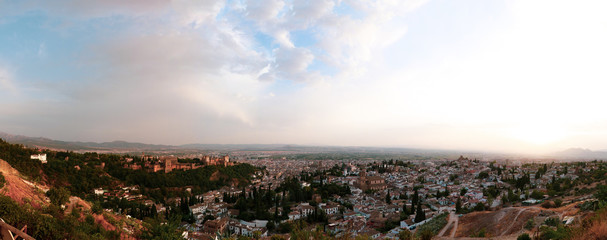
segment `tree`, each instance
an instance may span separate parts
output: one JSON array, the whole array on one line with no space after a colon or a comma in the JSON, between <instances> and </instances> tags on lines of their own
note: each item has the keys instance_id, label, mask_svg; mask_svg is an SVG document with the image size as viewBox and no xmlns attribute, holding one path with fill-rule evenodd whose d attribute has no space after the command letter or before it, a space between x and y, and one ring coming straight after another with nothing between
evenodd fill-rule
<instances>
[{"instance_id":1,"label":"tree","mask_svg":"<svg viewBox=\"0 0 607 240\"><path fill-rule=\"evenodd\" d=\"M532 192L530 196L531 198L539 200L539 199L543 199L543 193L539 191L535 190L533 191Z\"/></svg>"},{"instance_id":2,"label":"tree","mask_svg":"<svg viewBox=\"0 0 607 240\"><path fill-rule=\"evenodd\" d=\"M2 173L0 171L0 188L4 187L4 186L6 182L6 181Z\"/></svg>"},{"instance_id":3,"label":"tree","mask_svg":"<svg viewBox=\"0 0 607 240\"><path fill-rule=\"evenodd\" d=\"M466 188L462 188L460 191L460 196L464 196L467 192L467 189Z\"/></svg>"},{"instance_id":4,"label":"tree","mask_svg":"<svg viewBox=\"0 0 607 240\"><path fill-rule=\"evenodd\" d=\"M399 240L412 240L413 238L413 236L411 232L408 229L405 229L401 230L398 234L398 236Z\"/></svg>"},{"instance_id":5,"label":"tree","mask_svg":"<svg viewBox=\"0 0 607 240\"><path fill-rule=\"evenodd\" d=\"M422 209L421 204L422 203L418 202L416 213L415 220L416 223L423 221L426 219L425 214Z\"/></svg>"},{"instance_id":6,"label":"tree","mask_svg":"<svg viewBox=\"0 0 607 240\"><path fill-rule=\"evenodd\" d=\"M420 239L423 240L430 240L434 237L434 233L430 229L426 228L422 230L420 234Z\"/></svg>"},{"instance_id":7,"label":"tree","mask_svg":"<svg viewBox=\"0 0 607 240\"><path fill-rule=\"evenodd\" d=\"M517 237L517 240L531 240L530 236L526 233L524 233L520 235Z\"/></svg>"},{"instance_id":8,"label":"tree","mask_svg":"<svg viewBox=\"0 0 607 240\"><path fill-rule=\"evenodd\" d=\"M266 226L269 231L273 231L274 230L276 226L274 222L275 221L269 221Z\"/></svg>"},{"instance_id":9,"label":"tree","mask_svg":"<svg viewBox=\"0 0 607 240\"><path fill-rule=\"evenodd\" d=\"M391 204L392 201L391 200L390 191L388 191L386 195L385 200L387 204Z\"/></svg>"},{"instance_id":10,"label":"tree","mask_svg":"<svg viewBox=\"0 0 607 240\"><path fill-rule=\"evenodd\" d=\"M534 222L533 218L530 218L526 223L524 226L525 229L530 230L535 226L535 222Z\"/></svg>"},{"instance_id":11,"label":"tree","mask_svg":"<svg viewBox=\"0 0 607 240\"><path fill-rule=\"evenodd\" d=\"M607 185L600 185L596 188L599 190L595 193L595 197L600 201L607 201Z\"/></svg>"},{"instance_id":12,"label":"tree","mask_svg":"<svg viewBox=\"0 0 607 240\"><path fill-rule=\"evenodd\" d=\"M51 200L51 203L60 206L65 203L69 201L70 193L68 190L62 187L58 187L60 188L52 188L46 193L47 197Z\"/></svg>"},{"instance_id":13,"label":"tree","mask_svg":"<svg viewBox=\"0 0 607 240\"><path fill-rule=\"evenodd\" d=\"M139 237L140 239L159 240L163 239L170 240L174 240L183 239L181 232L179 228L179 218L174 217L166 223L163 223L159 218L149 219L144 222L145 229L141 233Z\"/></svg>"},{"instance_id":14,"label":"tree","mask_svg":"<svg viewBox=\"0 0 607 240\"><path fill-rule=\"evenodd\" d=\"M461 210L462 205L461 200L461 199L458 197L456 204L456 213L461 213L462 208Z\"/></svg>"},{"instance_id":15,"label":"tree","mask_svg":"<svg viewBox=\"0 0 607 240\"><path fill-rule=\"evenodd\" d=\"M478 202L474 207L474 209L473 207L474 211L484 211L485 209L485 207L483 203L482 202Z\"/></svg>"}]
</instances>

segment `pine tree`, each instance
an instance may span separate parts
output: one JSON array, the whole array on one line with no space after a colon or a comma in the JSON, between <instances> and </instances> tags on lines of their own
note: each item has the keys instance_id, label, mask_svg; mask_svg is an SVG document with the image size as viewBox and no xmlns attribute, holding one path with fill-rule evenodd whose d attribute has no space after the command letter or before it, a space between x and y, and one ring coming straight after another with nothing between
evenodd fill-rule
<instances>
[{"instance_id":1,"label":"pine tree","mask_svg":"<svg viewBox=\"0 0 607 240\"><path fill-rule=\"evenodd\" d=\"M461 213L461 200L462 199L458 198L456 204L456 213Z\"/></svg>"},{"instance_id":2,"label":"pine tree","mask_svg":"<svg viewBox=\"0 0 607 240\"><path fill-rule=\"evenodd\" d=\"M418 202L416 214L415 218L415 222L417 223L425 220L425 214L422 209L421 206L421 202Z\"/></svg>"}]
</instances>

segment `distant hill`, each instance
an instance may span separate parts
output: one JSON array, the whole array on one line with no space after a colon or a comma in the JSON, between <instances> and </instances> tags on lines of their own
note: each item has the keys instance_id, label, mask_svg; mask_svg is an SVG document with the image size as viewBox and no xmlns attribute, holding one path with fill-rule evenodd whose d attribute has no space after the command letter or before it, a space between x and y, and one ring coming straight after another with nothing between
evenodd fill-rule
<instances>
[{"instance_id":1,"label":"distant hill","mask_svg":"<svg viewBox=\"0 0 607 240\"><path fill-rule=\"evenodd\" d=\"M593 151L588 149L578 148L570 148L563 151L557 152L554 155L557 157L563 158L580 159L590 160L599 159L607 159L607 152L605 151Z\"/></svg>"},{"instance_id":2,"label":"distant hill","mask_svg":"<svg viewBox=\"0 0 607 240\"><path fill-rule=\"evenodd\" d=\"M19 135L14 135L2 132L0 132L0 138L12 143L17 143L36 148L48 148L58 150L83 151L110 151L114 150L125 151L158 150L176 149L180 147L165 145L159 145L139 143L135 143L123 141L116 141L99 143L93 142L72 142L56 140L40 137L31 137Z\"/></svg>"},{"instance_id":3,"label":"distant hill","mask_svg":"<svg viewBox=\"0 0 607 240\"><path fill-rule=\"evenodd\" d=\"M304 153L308 154L319 153L349 153L380 154L383 156L397 156L401 155L422 156L429 156L440 159L454 159L463 154L475 158L482 158L488 156L496 156L495 153L488 153L469 151L443 150L437 149L423 149L391 147L340 146L311 146L291 144L196 144L172 145L160 145L121 141L104 142L100 143L92 142L61 141L42 137L31 137L0 132L0 138L12 143L16 143L23 144L32 148L47 148L55 150L66 150L80 152L92 151L99 152L131 153L138 152L161 152L165 153L211 151L284 151L294 153Z\"/></svg>"}]
</instances>

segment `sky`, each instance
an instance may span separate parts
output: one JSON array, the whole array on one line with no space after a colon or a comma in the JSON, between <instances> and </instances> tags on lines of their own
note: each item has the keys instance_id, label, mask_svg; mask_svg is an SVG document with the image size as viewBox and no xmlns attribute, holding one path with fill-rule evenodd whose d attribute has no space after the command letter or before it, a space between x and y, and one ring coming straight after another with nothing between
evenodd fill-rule
<instances>
[{"instance_id":1,"label":"sky","mask_svg":"<svg viewBox=\"0 0 607 240\"><path fill-rule=\"evenodd\" d=\"M231 144L283 144L398 147L500 151L533 153L554 151L577 147L599 150L607 149L607 43L607 1L464 0L460 1L440 0L161 0L105 1L83 0L33 1L0 0L0 131L29 136L39 136L68 141L106 141L121 140L160 144L212 143Z\"/></svg>"}]
</instances>

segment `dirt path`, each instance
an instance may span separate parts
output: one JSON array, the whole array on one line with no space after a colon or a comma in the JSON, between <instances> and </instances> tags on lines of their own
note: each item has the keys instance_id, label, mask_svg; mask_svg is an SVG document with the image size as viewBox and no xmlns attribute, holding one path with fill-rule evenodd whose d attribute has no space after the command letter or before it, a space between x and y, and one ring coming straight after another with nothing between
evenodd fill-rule
<instances>
[{"instance_id":1,"label":"dirt path","mask_svg":"<svg viewBox=\"0 0 607 240\"><path fill-rule=\"evenodd\" d=\"M450 236L453 237L454 237L456 230L457 232L458 220L458 216L453 212L451 212L449 216L449 220L448 222L439 233L437 236L439 237L443 236L448 229L451 229ZM454 226L452 229L451 226L454 225Z\"/></svg>"},{"instance_id":2,"label":"dirt path","mask_svg":"<svg viewBox=\"0 0 607 240\"><path fill-rule=\"evenodd\" d=\"M445 231L450 227L454 220L454 215L452 211L449 216L449 220L447 224L444 226L438 234L437 236L439 237L444 235Z\"/></svg>"},{"instance_id":3,"label":"dirt path","mask_svg":"<svg viewBox=\"0 0 607 240\"><path fill-rule=\"evenodd\" d=\"M528 209L519 209L519 211L512 222L511 222L510 226L505 229L505 231L504 231L499 235L502 236L506 235L507 232L510 231L513 226L516 222L521 213L525 211L526 210Z\"/></svg>"},{"instance_id":4,"label":"dirt path","mask_svg":"<svg viewBox=\"0 0 607 240\"><path fill-rule=\"evenodd\" d=\"M452 230L450 237L453 238L454 238L458 228L459 216L454 214L455 218L454 224L454 228Z\"/></svg>"}]
</instances>

